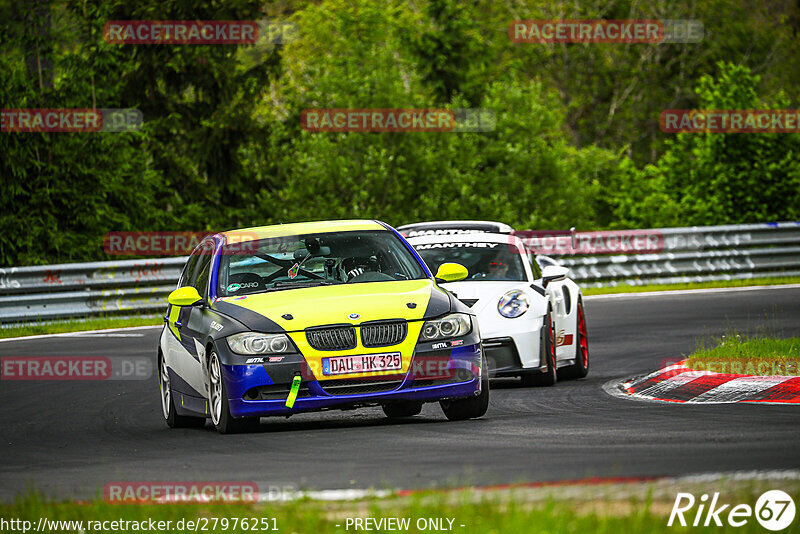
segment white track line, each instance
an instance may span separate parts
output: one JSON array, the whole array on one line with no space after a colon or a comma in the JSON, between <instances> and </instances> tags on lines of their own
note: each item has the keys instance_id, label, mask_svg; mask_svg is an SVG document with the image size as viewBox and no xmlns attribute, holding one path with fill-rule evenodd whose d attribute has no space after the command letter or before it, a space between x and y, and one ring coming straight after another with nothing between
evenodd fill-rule
<instances>
[{"instance_id":1,"label":"white track line","mask_svg":"<svg viewBox=\"0 0 800 534\"><path fill-rule=\"evenodd\" d=\"M800 284L784 284L782 285L750 286L723 288L690 289L684 290L669 290L645 292L621 293L615 293L594 295L582 296L586 300L597 300L619 298L646 298L660 296L667 296L672 295L677 296L697 294L702 294L732 292L739 292L763 290L795 289L800 288Z\"/></svg>"},{"instance_id":2,"label":"white track line","mask_svg":"<svg viewBox=\"0 0 800 534\"><path fill-rule=\"evenodd\" d=\"M672 479L677 482L697 483L710 482L721 480L741 481L746 480L800 480L800 471L795 469L789 469L785 470L743 471L708 473L702 473L694 475L685 475Z\"/></svg>"},{"instance_id":3,"label":"white track line","mask_svg":"<svg viewBox=\"0 0 800 534\"><path fill-rule=\"evenodd\" d=\"M51 337L78 337L87 334L100 334L124 331L128 331L159 328L164 327L161 325L152 325L150 326L126 327L105 329L82 331L58 333L56 334L45 334L8 338L0 338L0 342L4 342L39 339ZM110 336L107 337L123 337L121 336ZM97 337L104 337L102 336L94 336Z\"/></svg>"},{"instance_id":4,"label":"white track line","mask_svg":"<svg viewBox=\"0 0 800 534\"><path fill-rule=\"evenodd\" d=\"M347 501L356 500L373 497L384 498L392 495L395 491L389 490L359 489L351 488L346 489L340 489L309 491L275 492L258 493L257 502L285 502L309 498L313 500L324 501Z\"/></svg>"},{"instance_id":5,"label":"white track line","mask_svg":"<svg viewBox=\"0 0 800 534\"><path fill-rule=\"evenodd\" d=\"M737 471L700 473L689 475L660 477L654 480L637 482L615 482L609 481L609 485L620 484L627 484L651 485L661 483L678 484L715 482L722 480L730 481L773 480L800 480L800 470L789 469L787 470ZM258 497L258 502L283 502L309 498L313 500L328 501L349 501L367 498L385 498L395 495L398 490L349 489L338 489L310 491L274 492L259 492ZM494 487L477 485L470 488L444 488L439 492L466 491L492 491ZM535 488L546 491L550 488L546 484L542 486ZM576 482L573 486L581 486L581 482ZM496 491L507 491L506 487ZM519 489L524 489L524 482Z\"/></svg>"}]
</instances>

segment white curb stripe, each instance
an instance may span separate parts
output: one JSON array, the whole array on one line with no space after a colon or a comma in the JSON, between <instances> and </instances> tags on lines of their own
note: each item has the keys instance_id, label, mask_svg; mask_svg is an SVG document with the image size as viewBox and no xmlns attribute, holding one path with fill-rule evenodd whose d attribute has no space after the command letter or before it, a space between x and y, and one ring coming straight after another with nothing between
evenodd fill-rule
<instances>
[{"instance_id":1,"label":"white curb stripe","mask_svg":"<svg viewBox=\"0 0 800 534\"><path fill-rule=\"evenodd\" d=\"M651 397L658 397L699 377L714 374L708 371L688 371L665 380L636 393L636 395L639 395Z\"/></svg>"},{"instance_id":2,"label":"white curb stripe","mask_svg":"<svg viewBox=\"0 0 800 534\"><path fill-rule=\"evenodd\" d=\"M717 402L734 402L745 400L774 386L784 382L795 377L789 376L755 376L736 378L724 383L686 402L688 403Z\"/></svg>"}]
</instances>

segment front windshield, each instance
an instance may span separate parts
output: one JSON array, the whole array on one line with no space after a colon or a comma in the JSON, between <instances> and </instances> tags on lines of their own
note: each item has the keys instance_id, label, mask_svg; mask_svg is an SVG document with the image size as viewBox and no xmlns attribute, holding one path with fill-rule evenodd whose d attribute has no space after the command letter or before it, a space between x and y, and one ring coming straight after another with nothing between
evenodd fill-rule
<instances>
[{"instance_id":1,"label":"front windshield","mask_svg":"<svg viewBox=\"0 0 800 534\"><path fill-rule=\"evenodd\" d=\"M404 280L426 278L424 270L403 243L394 233L387 231L354 231L348 232L295 235L261 240L255 243L248 243L247 251L241 253L234 249L223 249L220 259L217 293L219 297L234 296L301 287L336 284Z\"/></svg>"},{"instance_id":2,"label":"front windshield","mask_svg":"<svg viewBox=\"0 0 800 534\"><path fill-rule=\"evenodd\" d=\"M526 276L521 257L517 249L506 243L474 242L445 242L441 243L429 243L413 245L414 247L434 274L442 263L450 262L460 264L467 268L469 274L467 280L478 281L526 281Z\"/></svg>"}]
</instances>

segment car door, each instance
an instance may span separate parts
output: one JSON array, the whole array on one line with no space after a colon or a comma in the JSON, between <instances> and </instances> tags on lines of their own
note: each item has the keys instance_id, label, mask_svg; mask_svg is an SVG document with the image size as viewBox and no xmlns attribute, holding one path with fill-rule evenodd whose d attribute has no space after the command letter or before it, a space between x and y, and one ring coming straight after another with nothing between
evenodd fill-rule
<instances>
[{"instance_id":1,"label":"car door","mask_svg":"<svg viewBox=\"0 0 800 534\"><path fill-rule=\"evenodd\" d=\"M202 316L203 306L178 306L170 305L168 312L168 323L173 336L168 346L171 353L167 363L180 377L173 386L174 390L196 397L205 397L207 394L203 368L205 360L205 350L203 344L205 336L202 325ZM196 288L201 297L208 299L208 284L214 249L213 241L203 241L192 253L179 283L179 287L191 286Z\"/></svg>"}]
</instances>

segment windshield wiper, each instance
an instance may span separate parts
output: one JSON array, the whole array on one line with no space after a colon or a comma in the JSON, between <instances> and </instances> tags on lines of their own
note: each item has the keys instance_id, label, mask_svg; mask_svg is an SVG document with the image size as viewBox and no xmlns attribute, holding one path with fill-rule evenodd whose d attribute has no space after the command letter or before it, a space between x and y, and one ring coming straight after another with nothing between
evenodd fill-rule
<instances>
[{"instance_id":1,"label":"windshield wiper","mask_svg":"<svg viewBox=\"0 0 800 534\"><path fill-rule=\"evenodd\" d=\"M302 280L298 281L283 281L275 282L271 288L267 288L267 291L275 290L288 289L298 286L307 286L311 287L318 286L337 285L342 283L337 281L317 280Z\"/></svg>"}]
</instances>

